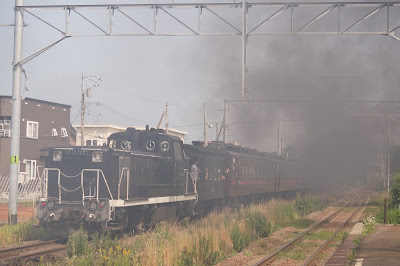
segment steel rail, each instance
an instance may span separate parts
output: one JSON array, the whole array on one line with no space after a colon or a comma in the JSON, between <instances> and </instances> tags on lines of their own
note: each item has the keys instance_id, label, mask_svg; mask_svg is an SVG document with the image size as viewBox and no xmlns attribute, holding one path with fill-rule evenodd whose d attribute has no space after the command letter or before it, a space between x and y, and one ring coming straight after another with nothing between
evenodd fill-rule
<instances>
[{"instance_id":1,"label":"steel rail","mask_svg":"<svg viewBox=\"0 0 400 266\"><path fill-rule=\"evenodd\" d=\"M55 252L65 250L68 248L65 245L61 247L54 247L50 249L48 249L36 251L32 253L28 253L20 255L9 257L2 259L0 259L0 265L8 265L13 264L13 262L19 261L25 259L27 259L31 257L37 257L37 256Z\"/></svg>"},{"instance_id":2,"label":"steel rail","mask_svg":"<svg viewBox=\"0 0 400 266\"><path fill-rule=\"evenodd\" d=\"M297 237L290 241L285 244L265 257L260 260L253 265L255 266L263 265L267 265L272 261L273 261L277 254L289 247L295 243L313 230L332 218L342 211L343 209L356 202L360 196L361 195L357 195L357 196L353 201L349 202L345 205L327 217L315 224L309 229L305 231Z\"/></svg>"},{"instance_id":3,"label":"steel rail","mask_svg":"<svg viewBox=\"0 0 400 266\"><path fill-rule=\"evenodd\" d=\"M328 244L332 241L339 231L341 231L344 226L349 222L351 218L353 218L356 213L361 209L366 202L367 198L366 199L365 197L364 202L360 203L356 210L354 210L350 216L346 219L334 233L308 260L304 263L305 266L310 265L314 262L318 255L321 254L322 251L324 251Z\"/></svg>"},{"instance_id":4,"label":"steel rail","mask_svg":"<svg viewBox=\"0 0 400 266\"><path fill-rule=\"evenodd\" d=\"M45 245L53 243L61 242L66 240L66 238L62 238L64 239L60 239L45 241L39 242L25 245L21 245L14 247L0 249L0 260L4 259L2 258L1 257L2 253L13 251L16 251L22 249L34 247Z\"/></svg>"},{"instance_id":5,"label":"steel rail","mask_svg":"<svg viewBox=\"0 0 400 266\"><path fill-rule=\"evenodd\" d=\"M51 253L63 250L66 250L66 246L62 244L59 244L63 246L52 247L54 246L52 245L66 240L66 238L61 238L63 239L59 239L35 243L13 247L8 248L0 249L0 265L9 265L15 262L45 254ZM52 248L44 249L40 249L35 251L35 249L29 250L31 248L38 248L48 245ZM14 254L16 253L21 252L21 251L25 253L18 255ZM7 252L12 253L7 256Z\"/></svg>"}]
</instances>

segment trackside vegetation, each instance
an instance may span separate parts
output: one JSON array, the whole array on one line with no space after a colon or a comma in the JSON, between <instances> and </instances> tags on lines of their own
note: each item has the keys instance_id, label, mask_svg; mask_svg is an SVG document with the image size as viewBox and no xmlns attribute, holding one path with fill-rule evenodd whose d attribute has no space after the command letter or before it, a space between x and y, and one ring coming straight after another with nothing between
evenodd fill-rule
<instances>
[{"instance_id":1,"label":"trackside vegetation","mask_svg":"<svg viewBox=\"0 0 400 266\"><path fill-rule=\"evenodd\" d=\"M234 209L228 207L212 212L204 218L191 222L186 219L179 221L159 223L156 227L148 231L138 233L133 236L125 236L120 239L111 239L110 235L100 236L95 236L92 241L88 243L88 238L84 231L80 230L69 237L68 244L68 253L69 257L55 264L62 265L190 265L213 265L243 250L250 242L266 237L279 228L298 221L303 225L305 221L302 217L308 213L325 208L328 202L309 195L305 196L297 195L296 199L288 201L276 199L261 203L238 207Z\"/></svg>"},{"instance_id":2,"label":"trackside vegetation","mask_svg":"<svg viewBox=\"0 0 400 266\"><path fill-rule=\"evenodd\" d=\"M0 227L0 246L8 245L23 242L21 241L39 240L44 239L48 236L44 228L36 226L37 222L33 217L30 221L21 222L16 225L5 225Z\"/></svg>"},{"instance_id":3,"label":"trackside vegetation","mask_svg":"<svg viewBox=\"0 0 400 266\"><path fill-rule=\"evenodd\" d=\"M376 218L376 223L384 223L384 202L385 198L387 199L386 222L389 224L394 224L396 225L400 223L400 173L396 173L391 179L390 193L382 192L380 196L371 199L369 205L370 207L366 209L367 214L370 214Z\"/></svg>"}]
</instances>

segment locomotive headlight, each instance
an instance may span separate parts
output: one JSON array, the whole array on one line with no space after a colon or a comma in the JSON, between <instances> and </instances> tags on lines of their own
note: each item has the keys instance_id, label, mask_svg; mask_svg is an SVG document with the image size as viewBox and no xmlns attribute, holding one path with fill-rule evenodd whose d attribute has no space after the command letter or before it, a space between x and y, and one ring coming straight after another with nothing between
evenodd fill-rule
<instances>
[{"instance_id":1,"label":"locomotive headlight","mask_svg":"<svg viewBox=\"0 0 400 266\"><path fill-rule=\"evenodd\" d=\"M53 161L62 161L62 151L53 151Z\"/></svg>"},{"instance_id":2,"label":"locomotive headlight","mask_svg":"<svg viewBox=\"0 0 400 266\"><path fill-rule=\"evenodd\" d=\"M102 162L103 152L99 151L93 151L92 154L92 162Z\"/></svg>"}]
</instances>

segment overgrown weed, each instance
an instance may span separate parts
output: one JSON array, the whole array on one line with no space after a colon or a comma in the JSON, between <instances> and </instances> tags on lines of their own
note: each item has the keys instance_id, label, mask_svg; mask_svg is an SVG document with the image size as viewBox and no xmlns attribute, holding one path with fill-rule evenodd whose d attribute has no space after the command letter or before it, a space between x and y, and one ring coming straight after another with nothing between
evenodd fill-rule
<instances>
[{"instance_id":1,"label":"overgrown weed","mask_svg":"<svg viewBox=\"0 0 400 266\"><path fill-rule=\"evenodd\" d=\"M221 210L212 212L204 218L191 222L189 218L179 222L160 222L155 228L128 238L114 241L110 236L95 236L86 250L81 243L86 243L86 238L79 233L75 237L75 251L83 250L83 252L71 252L72 256L64 262L70 265L190 265L213 265L243 250L253 241L269 236L281 226L292 224L298 228L308 227L312 221L300 218L313 210L317 210L325 206L309 195L304 199L299 195L295 200L289 201L274 199L265 202L243 206L233 209L226 207ZM300 251L291 256L297 260L303 256ZM260 246L265 246L260 242Z\"/></svg>"},{"instance_id":2,"label":"overgrown weed","mask_svg":"<svg viewBox=\"0 0 400 266\"><path fill-rule=\"evenodd\" d=\"M16 225L5 225L0 227L0 246L12 244L17 243L24 241L37 240L43 239L47 237L47 234L44 228L37 226L37 221L33 217L30 221L24 222L20 222Z\"/></svg>"}]
</instances>

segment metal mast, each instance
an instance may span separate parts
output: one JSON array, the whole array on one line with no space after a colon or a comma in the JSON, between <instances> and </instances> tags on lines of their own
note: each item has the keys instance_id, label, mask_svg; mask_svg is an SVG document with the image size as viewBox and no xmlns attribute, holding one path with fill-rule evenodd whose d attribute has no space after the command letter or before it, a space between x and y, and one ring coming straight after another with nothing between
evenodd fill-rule
<instances>
[{"instance_id":1,"label":"metal mast","mask_svg":"<svg viewBox=\"0 0 400 266\"><path fill-rule=\"evenodd\" d=\"M228 107L229 109L228 103L228 99L225 99L224 104L224 111L223 128L223 140L225 144L227 142L228 126Z\"/></svg>"},{"instance_id":2,"label":"metal mast","mask_svg":"<svg viewBox=\"0 0 400 266\"><path fill-rule=\"evenodd\" d=\"M281 128L281 121L279 121L278 124L278 155L282 155L282 140L281 133L282 135Z\"/></svg>"},{"instance_id":3,"label":"metal mast","mask_svg":"<svg viewBox=\"0 0 400 266\"><path fill-rule=\"evenodd\" d=\"M23 13L22 9L16 6L23 6L23 0L15 0L15 17L14 40L13 72L12 104L12 117L11 121L12 123L10 167L9 201L9 223L13 224L17 224L17 212L18 190L18 171L20 147L20 130L21 108L21 89L22 65L20 62L22 58L23 23Z\"/></svg>"},{"instance_id":4,"label":"metal mast","mask_svg":"<svg viewBox=\"0 0 400 266\"><path fill-rule=\"evenodd\" d=\"M204 140L203 147L207 147L207 118L206 107L206 103L204 103L204 109L203 107L204 117Z\"/></svg>"},{"instance_id":5,"label":"metal mast","mask_svg":"<svg viewBox=\"0 0 400 266\"><path fill-rule=\"evenodd\" d=\"M84 81L85 77L83 73L82 74L81 92L81 146L83 146L85 145L84 138L85 135L84 130L84 125L85 107L85 96Z\"/></svg>"},{"instance_id":6,"label":"metal mast","mask_svg":"<svg viewBox=\"0 0 400 266\"><path fill-rule=\"evenodd\" d=\"M165 126L166 134L168 134L168 102L166 102L165 118Z\"/></svg>"},{"instance_id":7,"label":"metal mast","mask_svg":"<svg viewBox=\"0 0 400 266\"><path fill-rule=\"evenodd\" d=\"M243 18L242 25L242 97L244 98L246 95L246 83L247 63L247 40L248 36L247 32L248 24L248 15L247 4L246 0L242 0L242 20Z\"/></svg>"}]
</instances>

